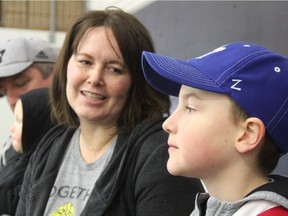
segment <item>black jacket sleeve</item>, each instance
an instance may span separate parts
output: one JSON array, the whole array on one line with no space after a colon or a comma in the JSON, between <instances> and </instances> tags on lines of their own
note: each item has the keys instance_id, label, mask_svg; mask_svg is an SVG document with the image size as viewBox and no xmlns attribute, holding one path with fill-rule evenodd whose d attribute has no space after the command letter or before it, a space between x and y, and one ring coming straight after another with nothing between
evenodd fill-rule
<instances>
[{"instance_id":1,"label":"black jacket sleeve","mask_svg":"<svg viewBox=\"0 0 288 216\"><path fill-rule=\"evenodd\" d=\"M168 159L168 146L166 142L161 145L151 153L152 146L155 141L151 140L147 140L139 152L139 158L136 165L134 173L135 188L136 214L138 216L157 216L161 215L170 216L178 216L190 215L194 208L194 203L195 197L198 192L204 191L200 180L175 176L168 173L166 166Z\"/></svg>"},{"instance_id":2,"label":"black jacket sleeve","mask_svg":"<svg viewBox=\"0 0 288 216\"><path fill-rule=\"evenodd\" d=\"M0 215L4 214L11 215L15 215L15 213L17 206L19 198L19 195L18 195L21 189L21 185L19 185L14 187L8 188L0 188L0 201L1 199L0 206Z\"/></svg>"}]
</instances>

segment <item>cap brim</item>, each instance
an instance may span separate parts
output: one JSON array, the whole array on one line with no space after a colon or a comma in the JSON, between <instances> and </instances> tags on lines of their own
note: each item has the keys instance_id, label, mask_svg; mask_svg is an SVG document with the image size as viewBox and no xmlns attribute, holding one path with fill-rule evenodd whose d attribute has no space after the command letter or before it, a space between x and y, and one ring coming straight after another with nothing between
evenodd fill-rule
<instances>
[{"instance_id":1,"label":"cap brim","mask_svg":"<svg viewBox=\"0 0 288 216\"><path fill-rule=\"evenodd\" d=\"M199 62L195 59L190 59L189 62L166 56L149 52L144 51L142 55L142 68L146 79L150 85L161 92L167 94L174 96L178 96L180 89L181 85L184 85L204 90L212 91L217 92L222 92L218 85L209 78L206 74L199 70Z\"/></svg>"},{"instance_id":2,"label":"cap brim","mask_svg":"<svg viewBox=\"0 0 288 216\"><path fill-rule=\"evenodd\" d=\"M146 79L150 85L162 93L174 96L178 96L180 88L182 84L178 77L175 76L175 74L170 72L170 71L166 69L169 68L169 65L174 67L176 65L180 65L179 60L181 63L181 60L175 59L170 57L152 53L144 51L142 55L142 68ZM176 81L179 80L179 82Z\"/></svg>"},{"instance_id":3,"label":"cap brim","mask_svg":"<svg viewBox=\"0 0 288 216\"><path fill-rule=\"evenodd\" d=\"M4 66L0 67L0 78L7 77L9 77L17 74L21 72L30 66L33 62L26 62L22 63L19 63L11 64Z\"/></svg>"}]
</instances>

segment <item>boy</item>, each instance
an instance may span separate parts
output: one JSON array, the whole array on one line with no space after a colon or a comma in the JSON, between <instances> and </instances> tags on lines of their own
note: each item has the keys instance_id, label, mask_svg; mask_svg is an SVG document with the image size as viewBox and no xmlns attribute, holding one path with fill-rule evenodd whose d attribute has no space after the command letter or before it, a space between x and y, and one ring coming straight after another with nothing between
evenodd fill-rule
<instances>
[{"instance_id":1,"label":"boy","mask_svg":"<svg viewBox=\"0 0 288 216\"><path fill-rule=\"evenodd\" d=\"M175 96L179 95L179 103L177 109L163 124L163 128L169 135L168 143L169 147L169 159L167 165L168 171L173 175L201 178L210 195L203 193L198 194L194 210L191 215L204 215L208 216L225 215L288 215L288 178L280 176L268 176L275 167L280 157L288 151L288 62L287 58L258 45L240 42L236 42L222 46L202 56L185 61L178 60L167 56L144 52L142 58L142 65L146 79L154 87L164 93Z\"/></svg>"}]
</instances>

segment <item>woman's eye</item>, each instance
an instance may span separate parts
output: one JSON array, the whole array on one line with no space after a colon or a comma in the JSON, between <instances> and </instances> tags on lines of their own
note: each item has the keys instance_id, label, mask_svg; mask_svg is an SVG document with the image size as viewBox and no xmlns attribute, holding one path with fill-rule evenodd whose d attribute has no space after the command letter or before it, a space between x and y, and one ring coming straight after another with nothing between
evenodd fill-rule
<instances>
[{"instance_id":1,"label":"woman's eye","mask_svg":"<svg viewBox=\"0 0 288 216\"><path fill-rule=\"evenodd\" d=\"M115 67L107 67L106 69L107 71L115 73L120 74L122 73L122 69Z\"/></svg>"},{"instance_id":2,"label":"woman's eye","mask_svg":"<svg viewBox=\"0 0 288 216\"><path fill-rule=\"evenodd\" d=\"M113 71L116 73L122 73L122 69L117 68L113 68Z\"/></svg>"},{"instance_id":3,"label":"woman's eye","mask_svg":"<svg viewBox=\"0 0 288 216\"><path fill-rule=\"evenodd\" d=\"M91 65L91 62L87 60L79 60L78 62L83 65Z\"/></svg>"}]
</instances>

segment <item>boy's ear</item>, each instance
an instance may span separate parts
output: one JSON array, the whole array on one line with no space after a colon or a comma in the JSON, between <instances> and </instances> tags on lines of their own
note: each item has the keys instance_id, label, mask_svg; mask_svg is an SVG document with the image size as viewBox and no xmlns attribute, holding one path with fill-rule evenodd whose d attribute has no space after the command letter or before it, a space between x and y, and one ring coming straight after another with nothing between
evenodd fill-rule
<instances>
[{"instance_id":1,"label":"boy's ear","mask_svg":"<svg viewBox=\"0 0 288 216\"><path fill-rule=\"evenodd\" d=\"M258 118L254 117L250 117L245 120L242 124L242 129L241 133L240 133L235 145L236 148L239 153L245 153L250 151L254 149L259 146L265 135L265 126L263 122Z\"/></svg>"}]
</instances>

